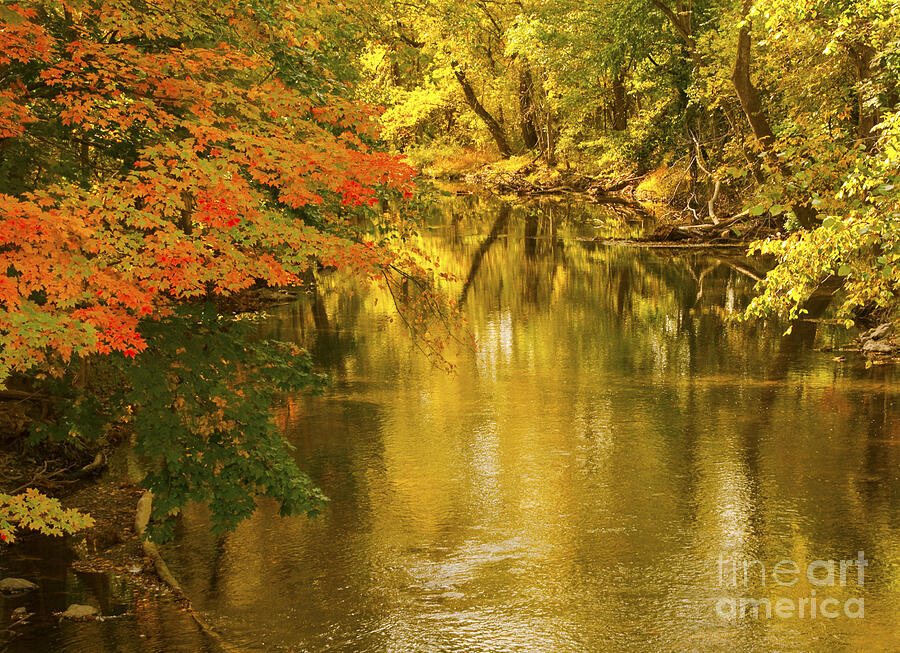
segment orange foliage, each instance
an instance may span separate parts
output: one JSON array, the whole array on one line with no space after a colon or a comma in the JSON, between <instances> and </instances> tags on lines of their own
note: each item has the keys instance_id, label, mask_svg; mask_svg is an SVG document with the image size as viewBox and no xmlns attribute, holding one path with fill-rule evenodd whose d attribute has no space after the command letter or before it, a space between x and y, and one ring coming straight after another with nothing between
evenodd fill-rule
<instances>
[{"instance_id":1,"label":"orange foliage","mask_svg":"<svg viewBox=\"0 0 900 653\"><path fill-rule=\"evenodd\" d=\"M60 358L118 351L133 356L146 347L138 331L139 319L164 314L169 302L241 290L261 280L271 285L295 284L314 259L376 281L390 269L427 281L431 273L385 239L374 243L352 229L346 215L350 207L374 205L384 188L409 194L413 170L396 158L366 146L374 132L371 110L326 92L306 93L283 82L269 47L316 48L318 36L305 26L294 8L264 22L243 2L220 0L200 3L169 0L73 0L64 2L35 0L7 6L0 14L0 138L53 155L64 152L81 164L73 171L53 176L38 172L28 187L14 195L0 193L0 328L0 377Z\"/></svg>"}]
</instances>

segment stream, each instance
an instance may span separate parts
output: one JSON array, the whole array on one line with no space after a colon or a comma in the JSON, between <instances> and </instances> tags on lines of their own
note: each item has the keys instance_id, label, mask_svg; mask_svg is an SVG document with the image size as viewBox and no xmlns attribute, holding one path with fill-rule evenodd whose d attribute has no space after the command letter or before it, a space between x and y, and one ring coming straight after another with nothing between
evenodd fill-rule
<instances>
[{"instance_id":1,"label":"stream","mask_svg":"<svg viewBox=\"0 0 900 653\"><path fill-rule=\"evenodd\" d=\"M896 371L889 365L867 369L862 358L819 349L848 343L852 334L823 323L800 323L785 337L786 323L739 323L731 320L750 300L761 263L732 251L648 249L603 243L598 237L630 237L646 228L639 217L621 209L562 200L508 205L492 197L439 195L422 208L424 246L465 283L455 285L479 348L455 352L453 375L435 368L414 346L383 292L349 284L336 274L322 280L315 294L269 311L260 335L300 343L331 380L324 396L284 396L275 414L300 464L331 500L318 519L279 518L277 506L266 502L232 534L213 535L204 507L190 506L164 555L189 596L229 644L243 651L900 651L900 417ZM8 651L216 651L183 614L169 604L135 604L125 576L75 574L63 560L65 543L48 542L0 560L0 575L40 575L41 590L24 597L0 597L0 620L21 604L38 614L31 628L7 644ZM57 624L51 613L73 602L91 602L122 618L84 624Z\"/></svg>"}]
</instances>

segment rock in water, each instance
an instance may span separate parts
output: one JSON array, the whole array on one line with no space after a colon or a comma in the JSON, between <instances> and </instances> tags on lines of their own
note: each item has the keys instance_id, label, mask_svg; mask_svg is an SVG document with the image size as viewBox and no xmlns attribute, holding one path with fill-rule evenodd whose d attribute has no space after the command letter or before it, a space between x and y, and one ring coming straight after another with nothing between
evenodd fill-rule
<instances>
[{"instance_id":1,"label":"rock in water","mask_svg":"<svg viewBox=\"0 0 900 653\"><path fill-rule=\"evenodd\" d=\"M88 605L72 604L63 612L58 615L62 618L69 619L88 619L96 617L98 615L98 611L95 607Z\"/></svg>"},{"instance_id":2,"label":"rock in water","mask_svg":"<svg viewBox=\"0 0 900 653\"><path fill-rule=\"evenodd\" d=\"M861 334L857 340L863 353L868 354L870 357L876 355L890 355L895 354L900 351L900 347L893 336L894 328L893 323L886 323L880 325Z\"/></svg>"},{"instance_id":3,"label":"rock in water","mask_svg":"<svg viewBox=\"0 0 900 653\"><path fill-rule=\"evenodd\" d=\"M884 323L864 333L859 338L864 341L872 341L879 340L890 334L893 329L893 325L890 323Z\"/></svg>"},{"instance_id":4,"label":"rock in water","mask_svg":"<svg viewBox=\"0 0 900 653\"><path fill-rule=\"evenodd\" d=\"M29 613L26 607L22 606L13 610L10 616L10 620L12 621L14 625L26 624L28 619L33 615L33 613Z\"/></svg>"},{"instance_id":5,"label":"rock in water","mask_svg":"<svg viewBox=\"0 0 900 653\"><path fill-rule=\"evenodd\" d=\"M867 341L862 345L862 350L867 353L872 353L889 354L896 350L894 346L886 342L880 341Z\"/></svg>"},{"instance_id":6,"label":"rock in water","mask_svg":"<svg viewBox=\"0 0 900 653\"><path fill-rule=\"evenodd\" d=\"M0 593L11 594L30 591L37 589L37 585L27 580L19 578L5 578L0 581Z\"/></svg>"}]
</instances>

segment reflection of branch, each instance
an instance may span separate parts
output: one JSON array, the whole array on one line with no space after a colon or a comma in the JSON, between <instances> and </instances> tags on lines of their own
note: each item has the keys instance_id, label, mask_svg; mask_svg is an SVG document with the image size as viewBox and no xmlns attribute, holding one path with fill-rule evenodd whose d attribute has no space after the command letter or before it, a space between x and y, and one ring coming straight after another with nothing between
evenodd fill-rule
<instances>
[{"instance_id":1,"label":"reflection of branch","mask_svg":"<svg viewBox=\"0 0 900 653\"><path fill-rule=\"evenodd\" d=\"M710 265L700 272L699 277L696 275L692 267L688 266L688 269L692 277L694 278L698 285L698 289L695 300L695 305L699 303L703 295L703 282L706 275L710 272L715 269L716 265Z\"/></svg>"},{"instance_id":2,"label":"reflection of branch","mask_svg":"<svg viewBox=\"0 0 900 653\"><path fill-rule=\"evenodd\" d=\"M745 275L758 282L763 280L763 276L749 266L742 265L733 261L721 259L715 259L719 264L723 264Z\"/></svg>"},{"instance_id":3,"label":"reflection of branch","mask_svg":"<svg viewBox=\"0 0 900 653\"><path fill-rule=\"evenodd\" d=\"M481 265L483 258L506 226L511 213L509 204L503 203L500 208L500 213L495 221L489 234L485 240L481 244L473 257L468 274L460 295L459 304L463 304L469 289Z\"/></svg>"}]
</instances>

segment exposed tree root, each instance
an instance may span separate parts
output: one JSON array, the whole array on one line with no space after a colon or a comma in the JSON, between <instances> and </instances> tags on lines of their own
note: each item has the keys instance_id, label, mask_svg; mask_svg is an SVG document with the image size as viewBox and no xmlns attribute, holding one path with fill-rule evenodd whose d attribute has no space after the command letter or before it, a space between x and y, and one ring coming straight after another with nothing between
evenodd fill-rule
<instances>
[{"instance_id":1,"label":"exposed tree root","mask_svg":"<svg viewBox=\"0 0 900 653\"><path fill-rule=\"evenodd\" d=\"M195 609L179 583L170 570L162 556L156 544L144 537L145 531L151 514L153 494L147 489L138 501L135 517L135 530L142 543L142 548L146 556L150 558L153 563L157 576L164 582L183 605L186 611L196 623L202 632L218 645L222 650L236 650L225 644L221 637L212 627Z\"/></svg>"}]
</instances>

